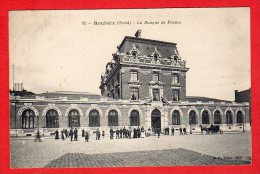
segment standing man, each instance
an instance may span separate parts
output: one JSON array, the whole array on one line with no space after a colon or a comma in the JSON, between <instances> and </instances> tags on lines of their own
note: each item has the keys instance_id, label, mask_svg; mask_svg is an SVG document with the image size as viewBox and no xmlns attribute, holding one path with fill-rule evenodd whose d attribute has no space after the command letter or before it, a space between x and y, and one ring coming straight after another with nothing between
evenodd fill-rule
<instances>
[{"instance_id":1,"label":"standing man","mask_svg":"<svg viewBox=\"0 0 260 174\"><path fill-rule=\"evenodd\" d=\"M123 130L124 129L120 128L120 138L122 138Z\"/></svg>"},{"instance_id":2,"label":"standing man","mask_svg":"<svg viewBox=\"0 0 260 174\"><path fill-rule=\"evenodd\" d=\"M123 138L126 138L126 130L124 126L123 131Z\"/></svg>"},{"instance_id":3,"label":"standing man","mask_svg":"<svg viewBox=\"0 0 260 174\"><path fill-rule=\"evenodd\" d=\"M76 127L74 130L74 140L77 141L78 136L78 132Z\"/></svg>"},{"instance_id":4,"label":"standing man","mask_svg":"<svg viewBox=\"0 0 260 174\"><path fill-rule=\"evenodd\" d=\"M61 135L63 142L65 138L64 135L64 130L65 132L64 128L61 132Z\"/></svg>"},{"instance_id":5,"label":"standing man","mask_svg":"<svg viewBox=\"0 0 260 174\"><path fill-rule=\"evenodd\" d=\"M110 139L113 139L113 130L111 126L110 133Z\"/></svg>"},{"instance_id":6,"label":"standing man","mask_svg":"<svg viewBox=\"0 0 260 174\"><path fill-rule=\"evenodd\" d=\"M137 138L140 138L141 134L141 131L138 125L137 132Z\"/></svg>"},{"instance_id":7,"label":"standing man","mask_svg":"<svg viewBox=\"0 0 260 174\"><path fill-rule=\"evenodd\" d=\"M160 128L158 126L157 130L158 138L160 138Z\"/></svg>"},{"instance_id":8,"label":"standing man","mask_svg":"<svg viewBox=\"0 0 260 174\"><path fill-rule=\"evenodd\" d=\"M99 140L100 138L100 134L99 127L96 132L96 140Z\"/></svg>"},{"instance_id":9,"label":"standing man","mask_svg":"<svg viewBox=\"0 0 260 174\"><path fill-rule=\"evenodd\" d=\"M117 127L116 134L116 139L119 139L119 134L120 132Z\"/></svg>"},{"instance_id":10,"label":"standing man","mask_svg":"<svg viewBox=\"0 0 260 174\"><path fill-rule=\"evenodd\" d=\"M84 135L85 133L85 131L86 130L82 129L82 137L86 136Z\"/></svg>"},{"instance_id":11,"label":"standing man","mask_svg":"<svg viewBox=\"0 0 260 174\"><path fill-rule=\"evenodd\" d=\"M174 136L174 127L172 127L171 130L172 136Z\"/></svg>"},{"instance_id":12,"label":"standing man","mask_svg":"<svg viewBox=\"0 0 260 174\"><path fill-rule=\"evenodd\" d=\"M183 129L184 135L187 135L186 128L185 126Z\"/></svg>"},{"instance_id":13,"label":"standing man","mask_svg":"<svg viewBox=\"0 0 260 174\"><path fill-rule=\"evenodd\" d=\"M85 142L88 142L89 140L89 135L87 131L85 133Z\"/></svg>"},{"instance_id":14,"label":"standing man","mask_svg":"<svg viewBox=\"0 0 260 174\"><path fill-rule=\"evenodd\" d=\"M181 135L183 135L182 131L182 127L179 128L180 134Z\"/></svg>"},{"instance_id":15,"label":"standing man","mask_svg":"<svg viewBox=\"0 0 260 174\"><path fill-rule=\"evenodd\" d=\"M72 127L69 133L71 141L72 143L73 139L73 129Z\"/></svg>"},{"instance_id":16,"label":"standing man","mask_svg":"<svg viewBox=\"0 0 260 174\"><path fill-rule=\"evenodd\" d=\"M131 135L132 131L131 127L129 126L128 134L128 138L131 139Z\"/></svg>"}]
</instances>

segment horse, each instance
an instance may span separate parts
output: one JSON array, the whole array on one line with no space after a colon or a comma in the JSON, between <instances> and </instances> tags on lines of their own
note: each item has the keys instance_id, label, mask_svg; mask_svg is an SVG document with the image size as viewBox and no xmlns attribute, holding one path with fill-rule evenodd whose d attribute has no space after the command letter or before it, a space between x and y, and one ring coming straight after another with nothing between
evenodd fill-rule
<instances>
[{"instance_id":1,"label":"horse","mask_svg":"<svg viewBox=\"0 0 260 174\"><path fill-rule=\"evenodd\" d=\"M199 125L201 129L201 134L203 134L203 130L204 132L205 130L208 135L210 132L209 128L205 127L204 127L201 125Z\"/></svg>"}]
</instances>

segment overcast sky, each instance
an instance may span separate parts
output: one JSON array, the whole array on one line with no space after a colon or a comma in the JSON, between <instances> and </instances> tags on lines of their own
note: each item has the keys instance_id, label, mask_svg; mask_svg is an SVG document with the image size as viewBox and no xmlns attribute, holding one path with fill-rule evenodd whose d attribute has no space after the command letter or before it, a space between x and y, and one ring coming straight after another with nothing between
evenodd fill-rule
<instances>
[{"instance_id":1,"label":"overcast sky","mask_svg":"<svg viewBox=\"0 0 260 174\"><path fill-rule=\"evenodd\" d=\"M49 91L67 90L74 91L82 91L100 94L99 86L101 73L104 72L106 63L112 59L112 55L125 36L134 36L137 29L141 29L143 38L153 39L158 40L177 43L177 47L182 59L187 61L187 65L190 69L187 73L187 96L202 96L230 100L234 100L234 89L242 90L250 88L250 12L249 8L200 8L198 9L188 8L186 9L151 9L129 10L102 10L54 11L13 11L9 13L10 57L10 89L12 89L12 65L15 64L15 82L22 82L26 90L32 91L37 93ZM132 25L94 25L94 21L100 22L105 21L109 21L117 23L117 21L130 21ZM142 22L146 21L155 22L165 21L167 23L155 25L149 24L137 24L137 21ZM167 24L168 20L175 21L181 21L181 24ZM86 25L81 24L86 20Z\"/></svg>"}]
</instances>

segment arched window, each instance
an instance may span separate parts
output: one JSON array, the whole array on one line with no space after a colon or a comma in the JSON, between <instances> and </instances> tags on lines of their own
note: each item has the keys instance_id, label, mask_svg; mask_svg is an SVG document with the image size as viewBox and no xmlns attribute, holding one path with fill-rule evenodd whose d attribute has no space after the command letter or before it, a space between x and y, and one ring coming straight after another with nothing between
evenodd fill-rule
<instances>
[{"instance_id":1,"label":"arched window","mask_svg":"<svg viewBox=\"0 0 260 174\"><path fill-rule=\"evenodd\" d=\"M226 112L226 124L233 124L232 114L230 110Z\"/></svg>"},{"instance_id":2,"label":"arched window","mask_svg":"<svg viewBox=\"0 0 260 174\"><path fill-rule=\"evenodd\" d=\"M243 119L243 113L240 111L238 111L237 114L237 122L238 124L242 124L244 120Z\"/></svg>"},{"instance_id":3,"label":"arched window","mask_svg":"<svg viewBox=\"0 0 260 174\"><path fill-rule=\"evenodd\" d=\"M46 114L46 128L58 128L59 126L59 121L58 112L56 110L52 109L50 110L48 110Z\"/></svg>"},{"instance_id":4,"label":"arched window","mask_svg":"<svg viewBox=\"0 0 260 174\"><path fill-rule=\"evenodd\" d=\"M203 111L202 114L202 124L209 124L209 115L208 111Z\"/></svg>"},{"instance_id":5,"label":"arched window","mask_svg":"<svg viewBox=\"0 0 260 174\"><path fill-rule=\"evenodd\" d=\"M130 126L139 126L140 124L139 116L139 112L137 110L133 110L132 112L131 110L130 119Z\"/></svg>"},{"instance_id":6,"label":"arched window","mask_svg":"<svg viewBox=\"0 0 260 174\"><path fill-rule=\"evenodd\" d=\"M118 114L116 110L110 110L108 114L108 126L118 126Z\"/></svg>"},{"instance_id":7,"label":"arched window","mask_svg":"<svg viewBox=\"0 0 260 174\"><path fill-rule=\"evenodd\" d=\"M216 110L214 113L214 124L221 124L221 115L220 111Z\"/></svg>"},{"instance_id":8,"label":"arched window","mask_svg":"<svg viewBox=\"0 0 260 174\"><path fill-rule=\"evenodd\" d=\"M21 118L22 126L20 126L24 129L31 128L35 128L35 115L34 111L30 109L27 109L23 111L22 114Z\"/></svg>"},{"instance_id":9,"label":"arched window","mask_svg":"<svg viewBox=\"0 0 260 174\"><path fill-rule=\"evenodd\" d=\"M197 115L195 111L193 109L191 112L190 110L189 117L189 124L197 124L197 118L196 120Z\"/></svg>"},{"instance_id":10,"label":"arched window","mask_svg":"<svg viewBox=\"0 0 260 174\"><path fill-rule=\"evenodd\" d=\"M80 127L80 115L78 110L74 109L72 111L71 109L68 115L69 119L69 127Z\"/></svg>"},{"instance_id":11,"label":"arched window","mask_svg":"<svg viewBox=\"0 0 260 174\"><path fill-rule=\"evenodd\" d=\"M175 125L180 125L180 114L178 110L174 110L172 114L172 124Z\"/></svg>"},{"instance_id":12,"label":"arched window","mask_svg":"<svg viewBox=\"0 0 260 174\"><path fill-rule=\"evenodd\" d=\"M99 112L96 110L91 110L89 114L89 127L99 127L100 125L100 119Z\"/></svg>"}]
</instances>

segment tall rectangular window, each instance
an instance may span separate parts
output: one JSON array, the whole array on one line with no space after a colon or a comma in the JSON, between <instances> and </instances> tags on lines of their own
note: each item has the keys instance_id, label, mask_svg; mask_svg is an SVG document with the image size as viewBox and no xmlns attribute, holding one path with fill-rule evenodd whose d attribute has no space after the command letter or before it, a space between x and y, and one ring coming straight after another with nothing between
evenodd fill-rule
<instances>
[{"instance_id":1,"label":"tall rectangular window","mask_svg":"<svg viewBox=\"0 0 260 174\"><path fill-rule=\"evenodd\" d=\"M131 71L131 81L134 82L138 81L138 72L136 71Z\"/></svg>"},{"instance_id":2,"label":"tall rectangular window","mask_svg":"<svg viewBox=\"0 0 260 174\"><path fill-rule=\"evenodd\" d=\"M154 73L153 76L153 81L157 81L155 82L159 81L159 74L158 73Z\"/></svg>"},{"instance_id":3,"label":"tall rectangular window","mask_svg":"<svg viewBox=\"0 0 260 174\"><path fill-rule=\"evenodd\" d=\"M160 92L158 88L154 88L152 92L153 92L153 101L160 101Z\"/></svg>"},{"instance_id":4,"label":"tall rectangular window","mask_svg":"<svg viewBox=\"0 0 260 174\"><path fill-rule=\"evenodd\" d=\"M171 100L175 101L179 101L179 90L175 89L173 91L173 99Z\"/></svg>"},{"instance_id":5,"label":"tall rectangular window","mask_svg":"<svg viewBox=\"0 0 260 174\"><path fill-rule=\"evenodd\" d=\"M173 74L172 79L172 84L176 85L177 84L179 83L179 78L178 74Z\"/></svg>"},{"instance_id":6,"label":"tall rectangular window","mask_svg":"<svg viewBox=\"0 0 260 174\"><path fill-rule=\"evenodd\" d=\"M137 88L131 88L131 100L138 100L139 98L139 89Z\"/></svg>"}]
</instances>

